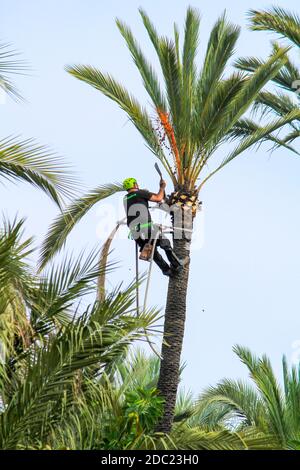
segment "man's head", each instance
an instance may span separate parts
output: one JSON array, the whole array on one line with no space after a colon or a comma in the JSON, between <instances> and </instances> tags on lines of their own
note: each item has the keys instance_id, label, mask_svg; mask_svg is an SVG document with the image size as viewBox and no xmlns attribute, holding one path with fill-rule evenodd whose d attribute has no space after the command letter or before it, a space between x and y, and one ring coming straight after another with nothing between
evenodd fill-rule
<instances>
[{"instance_id":1,"label":"man's head","mask_svg":"<svg viewBox=\"0 0 300 470\"><path fill-rule=\"evenodd\" d=\"M138 184L136 179L134 178L126 178L123 182L123 186L124 190L128 191L132 189L138 189Z\"/></svg>"}]
</instances>

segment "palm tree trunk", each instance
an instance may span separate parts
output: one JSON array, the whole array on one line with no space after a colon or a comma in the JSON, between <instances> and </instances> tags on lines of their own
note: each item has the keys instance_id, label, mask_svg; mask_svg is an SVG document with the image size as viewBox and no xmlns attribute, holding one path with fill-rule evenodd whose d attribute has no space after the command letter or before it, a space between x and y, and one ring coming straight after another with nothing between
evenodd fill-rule
<instances>
[{"instance_id":1,"label":"palm tree trunk","mask_svg":"<svg viewBox=\"0 0 300 470\"><path fill-rule=\"evenodd\" d=\"M166 433L170 432L173 420L179 379L180 363L185 324L186 312L186 302L188 283L190 258L182 271L169 280L165 317L163 341L161 355L160 373L158 383L158 389L159 393L165 401L163 417L157 426L156 431ZM174 249L177 256L183 258L190 255L190 241L183 239L174 239Z\"/></svg>"}]
</instances>

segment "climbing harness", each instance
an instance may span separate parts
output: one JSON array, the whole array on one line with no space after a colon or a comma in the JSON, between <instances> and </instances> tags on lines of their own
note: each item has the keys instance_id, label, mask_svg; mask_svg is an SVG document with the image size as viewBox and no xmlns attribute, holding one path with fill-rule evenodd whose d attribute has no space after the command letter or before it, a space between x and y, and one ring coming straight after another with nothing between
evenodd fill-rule
<instances>
[{"instance_id":1,"label":"climbing harness","mask_svg":"<svg viewBox=\"0 0 300 470\"><path fill-rule=\"evenodd\" d=\"M140 229L153 227L153 225L152 221L150 222L148 222L140 224L140 223L136 225L131 229L130 227L129 232L128 238L130 239L134 239L133 233L141 231L140 230Z\"/></svg>"}]
</instances>

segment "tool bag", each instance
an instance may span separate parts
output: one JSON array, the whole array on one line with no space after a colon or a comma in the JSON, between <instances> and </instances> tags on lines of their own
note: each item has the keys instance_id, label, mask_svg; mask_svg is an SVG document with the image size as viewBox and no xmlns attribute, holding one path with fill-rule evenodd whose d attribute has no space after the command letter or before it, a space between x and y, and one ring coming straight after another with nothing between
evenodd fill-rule
<instances>
[{"instance_id":1,"label":"tool bag","mask_svg":"<svg viewBox=\"0 0 300 470\"><path fill-rule=\"evenodd\" d=\"M140 260L149 261L151 260L151 257L153 249L153 245L150 243L146 243L141 252L139 258Z\"/></svg>"}]
</instances>

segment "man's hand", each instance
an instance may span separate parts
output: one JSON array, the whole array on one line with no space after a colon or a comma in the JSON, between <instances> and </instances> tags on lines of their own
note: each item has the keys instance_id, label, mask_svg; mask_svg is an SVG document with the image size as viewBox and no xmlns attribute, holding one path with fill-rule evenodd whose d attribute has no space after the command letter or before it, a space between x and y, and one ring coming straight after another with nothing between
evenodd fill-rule
<instances>
[{"instance_id":1,"label":"man's hand","mask_svg":"<svg viewBox=\"0 0 300 470\"><path fill-rule=\"evenodd\" d=\"M166 181L162 179L160 181L160 189L158 193L157 194L153 194L150 199L151 202L156 202L161 203L164 198L165 193Z\"/></svg>"},{"instance_id":2,"label":"man's hand","mask_svg":"<svg viewBox=\"0 0 300 470\"><path fill-rule=\"evenodd\" d=\"M160 187L161 189L165 189L166 187L166 181L162 179L160 181Z\"/></svg>"}]
</instances>

